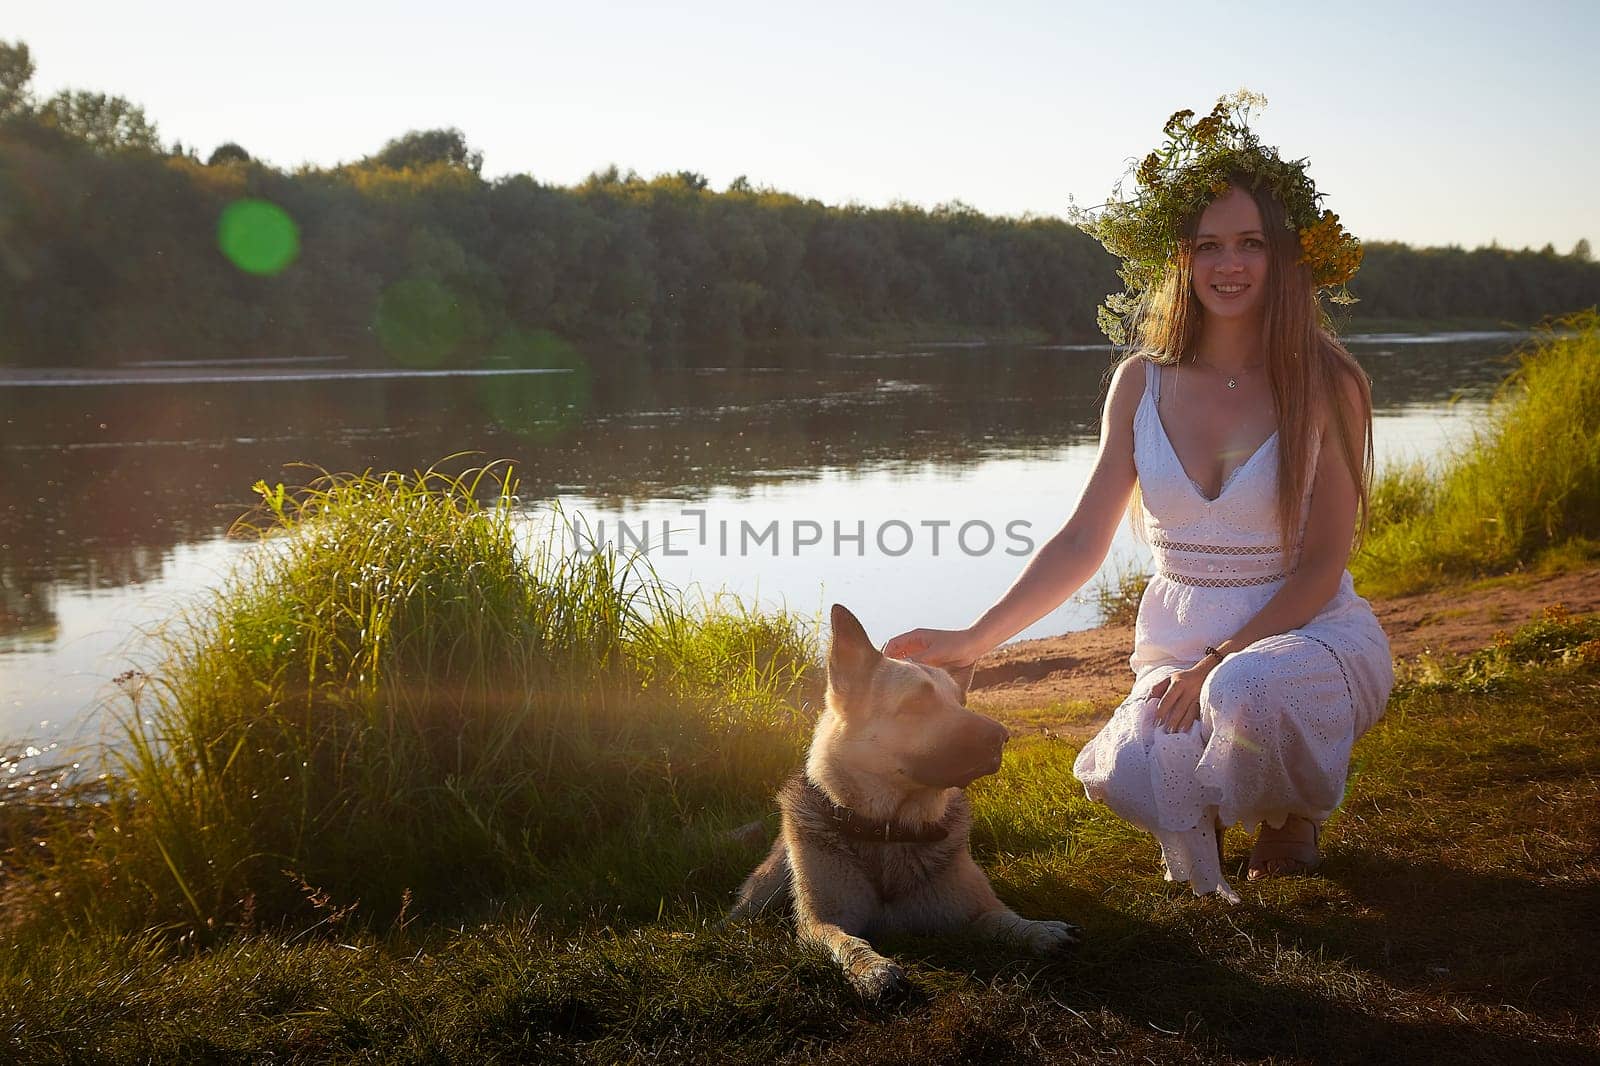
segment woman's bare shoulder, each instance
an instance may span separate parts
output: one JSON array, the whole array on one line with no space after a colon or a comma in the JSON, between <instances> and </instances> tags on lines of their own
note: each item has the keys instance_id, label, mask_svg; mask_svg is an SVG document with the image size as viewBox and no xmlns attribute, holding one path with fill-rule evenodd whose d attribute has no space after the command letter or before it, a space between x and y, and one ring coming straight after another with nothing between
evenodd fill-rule
<instances>
[{"instance_id":1,"label":"woman's bare shoulder","mask_svg":"<svg viewBox=\"0 0 1600 1066\"><path fill-rule=\"evenodd\" d=\"M1131 409L1136 406L1146 387L1146 366L1152 364L1152 360L1144 352L1135 352L1123 358L1113 371L1109 390L1108 405L1112 410Z\"/></svg>"}]
</instances>

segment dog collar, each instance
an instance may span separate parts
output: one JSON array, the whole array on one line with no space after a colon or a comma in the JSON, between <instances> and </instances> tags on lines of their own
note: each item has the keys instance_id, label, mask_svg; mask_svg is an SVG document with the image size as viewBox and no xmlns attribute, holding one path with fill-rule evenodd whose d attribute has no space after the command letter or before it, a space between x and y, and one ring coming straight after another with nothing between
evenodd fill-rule
<instances>
[{"instance_id":1,"label":"dog collar","mask_svg":"<svg viewBox=\"0 0 1600 1066\"><path fill-rule=\"evenodd\" d=\"M913 828L893 821L867 818L850 808L836 804L817 786L807 779L806 786L820 802L827 817L840 833L853 839L876 843L932 843L944 840L949 836L949 828L941 821Z\"/></svg>"}]
</instances>

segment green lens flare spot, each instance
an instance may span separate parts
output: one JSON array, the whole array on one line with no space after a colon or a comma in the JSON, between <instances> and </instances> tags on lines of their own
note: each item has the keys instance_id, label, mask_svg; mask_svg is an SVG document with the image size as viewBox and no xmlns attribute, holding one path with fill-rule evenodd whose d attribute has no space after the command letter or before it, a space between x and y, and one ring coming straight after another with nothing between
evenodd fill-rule
<instances>
[{"instance_id":1,"label":"green lens flare spot","mask_svg":"<svg viewBox=\"0 0 1600 1066\"><path fill-rule=\"evenodd\" d=\"M579 423L590 406L591 386L588 363L573 345L549 331L510 329L500 335L487 353L487 365L554 371L550 374L481 378L478 392L485 409L500 426L527 438L543 441L559 437Z\"/></svg>"},{"instance_id":2,"label":"green lens flare spot","mask_svg":"<svg viewBox=\"0 0 1600 1066\"><path fill-rule=\"evenodd\" d=\"M218 224L217 240L220 250L239 270L258 275L274 275L281 272L297 257L300 246L298 226L281 207L263 200L246 199L233 202L223 211Z\"/></svg>"},{"instance_id":3,"label":"green lens flare spot","mask_svg":"<svg viewBox=\"0 0 1600 1066\"><path fill-rule=\"evenodd\" d=\"M467 333L464 313L459 300L443 286L428 279L405 279L390 285L380 296L374 319L374 327L385 352L397 362L411 367L428 368L440 366L463 341Z\"/></svg>"}]
</instances>

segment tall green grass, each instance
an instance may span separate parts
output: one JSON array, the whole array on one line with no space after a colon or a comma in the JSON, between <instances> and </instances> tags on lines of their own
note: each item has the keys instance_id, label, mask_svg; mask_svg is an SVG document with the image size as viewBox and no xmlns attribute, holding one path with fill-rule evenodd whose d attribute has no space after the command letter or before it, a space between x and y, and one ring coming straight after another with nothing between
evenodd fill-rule
<instances>
[{"instance_id":1,"label":"tall green grass","mask_svg":"<svg viewBox=\"0 0 1600 1066\"><path fill-rule=\"evenodd\" d=\"M706 862L723 826L759 807L798 757L816 655L812 630L790 615L754 615L715 599L690 606L642 565L607 551L566 551L560 524L547 538L529 538L506 466L454 472L325 475L298 492L258 483L262 505L237 528L262 541L226 585L164 633L162 667L132 681L105 801L50 824L8 887L25 912L128 928L156 925L201 933L259 923L316 923L351 908L377 922L407 912L455 913L500 897L578 903L623 865L637 871L659 852L664 874L681 888L684 863ZM648 908L660 900L650 876L602 893L613 904Z\"/></svg>"},{"instance_id":2,"label":"tall green grass","mask_svg":"<svg viewBox=\"0 0 1600 1066\"><path fill-rule=\"evenodd\" d=\"M1374 485L1370 532L1350 567L1364 594L1384 596L1415 592L1447 580L1503 573L1528 565L1547 553L1564 551L1592 557L1600 534L1600 314L1593 309L1559 320L1520 355L1520 362L1493 400L1486 424L1437 472L1413 464L1387 469Z\"/></svg>"}]
</instances>

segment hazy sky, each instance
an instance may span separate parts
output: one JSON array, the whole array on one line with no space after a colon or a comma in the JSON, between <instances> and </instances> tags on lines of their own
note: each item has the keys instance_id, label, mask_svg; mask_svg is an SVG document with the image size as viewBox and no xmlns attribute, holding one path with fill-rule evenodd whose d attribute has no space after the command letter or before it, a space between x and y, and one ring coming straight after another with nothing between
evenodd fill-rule
<instances>
[{"instance_id":1,"label":"hazy sky","mask_svg":"<svg viewBox=\"0 0 1600 1066\"><path fill-rule=\"evenodd\" d=\"M1271 100L1255 127L1289 157L1309 156L1318 186L1357 236L1431 244L1571 247L1580 236L1599 244L1600 5L1588 0L1487 3L1083 3L726 3L362 2L279 0L261 5L20 1L9 6L0 34L32 47L41 96L67 86L122 94L143 106L164 136L207 152L226 139L279 166L358 159L407 129L458 125L484 154L486 177L519 172L566 185L611 162L647 174L684 168L704 173L719 190L736 176L830 202L935 204L957 198L990 213L1062 214L1070 194L1088 205L1103 200L1130 160L1155 146L1163 120L1177 108L1208 109L1217 96L1245 85Z\"/></svg>"}]
</instances>

